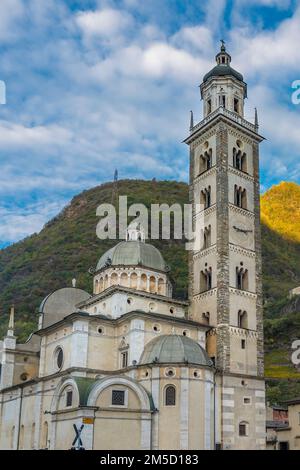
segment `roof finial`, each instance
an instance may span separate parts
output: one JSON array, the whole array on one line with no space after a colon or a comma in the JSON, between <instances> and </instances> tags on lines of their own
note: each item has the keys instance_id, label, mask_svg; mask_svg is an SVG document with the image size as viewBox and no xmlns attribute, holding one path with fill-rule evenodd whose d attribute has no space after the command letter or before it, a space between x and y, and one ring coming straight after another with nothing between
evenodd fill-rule
<instances>
[{"instance_id":1,"label":"roof finial","mask_svg":"<svg viewBox=\"0 0 300 470\"><path fill-rule=\"evenodd\" d=\"M258 114L256 106L255 108L255 124L254 122L255 126L255 130L258 131L259 127L258 118Z\"/></svg>"},{"instance_id":2,"label":"roof finial","mask_svg":"<svg viewBox=\"0 0 300 470\"><path fill-rule=\"evenodd\" d=\"M226 51L225 42L223 39L220 40L221 44L221 51L224 52Z\"/></svg>"},{"instance_id":3,"label":"roof finial","mask_svg":"<svg viewBox=\"0 0 300 470\"><path fill-rule=\"evenodd\" d=\"M194 126L194 121L193 112L191 109L190 114L190 131L192 131Z\"/></svg>"},{"instance_id":4,"label":"roof finial","mask_svg":"<svg viewBox=\"0 0 300 470\"><path fill-rule=\"evenodd\" d=\"M132 221L127 228L127 241L136 241L145 243L145 232L142 226L139 222Z\"/></svg>"},{"instance_id":5,"label":"roof finial","mask_svg":"<svg viewBox=\"0 0 300 470\"><path fill-rule=\"evenodd\" d=\"M13 304L10 309L9 325L8 326L7 336L12 337L14 337L14 317L15 309Z\"/></svg>"}]
</instances>

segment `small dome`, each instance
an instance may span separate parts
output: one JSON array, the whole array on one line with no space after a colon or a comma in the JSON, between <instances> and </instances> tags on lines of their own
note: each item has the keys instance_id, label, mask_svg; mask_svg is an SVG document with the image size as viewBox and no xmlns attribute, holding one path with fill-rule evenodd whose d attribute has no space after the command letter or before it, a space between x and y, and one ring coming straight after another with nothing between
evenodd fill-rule
<instances>
[{"instance_id":1,"label":"small dome","mask_svg":"<svg viewBox=\"0 0 300 470\"><path fill-rule=\"evenodd\" d=\"M207 353L197 342L186 336L172 335L162 335L152 340L145 346L140 362L140 364L163 363L190 363L205 366L212 366L213 364Z\"/></svg>"},{"instance_id":2,"label":"small dome","mask_svg":"<svg viewBox=\"0 0 300 470\"><path fill-rule=\"evenodd\" d=\"M73 287L69 288L62 288L55 291L46 296L42 302L39 308L39 313L43 315L43 321L42 326L44 328L53 324L61 320L65 317L76 311L76 305L89 299L91 295L84 290Z\"/></svg>"},{"instance_id":3,"label":"small dome","mask_svg":"<svg viewBox=\"0 0 300 470\"><path fill-rule=\"evenodd\" d=\"M238 80L243 82L243 75L238 72L235 70L229 65L226 65L220 64L218 65L217 65L204 76L203 81L204 82L205 82L210 78L214 77L227 76L232 76Z\"/></svg>"},{"instance_id":4,"label":"small dome","mask_svg":"<svg viewBox=\"0 0 300 470\"><path fill-rule=\"evenodd\" d=\"M168 267L165 262L159 250L152 245L144 243L140 241L122 241L102 255L97 265L96 270L97 271L110 266L141 266L159 271L168 271Z\"/></svg>"}]
</instances>

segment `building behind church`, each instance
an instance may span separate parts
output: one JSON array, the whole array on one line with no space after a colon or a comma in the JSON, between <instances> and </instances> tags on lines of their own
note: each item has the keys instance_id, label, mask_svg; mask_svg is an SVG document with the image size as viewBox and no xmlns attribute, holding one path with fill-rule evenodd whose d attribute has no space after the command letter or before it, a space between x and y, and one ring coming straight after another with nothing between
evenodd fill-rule
<instances>
[{"instance_id":1,"label":"building behind church","mask_svg":"<svg viewBox=\"0 0 300 470\"><path fill-rule=\"evenodd\" d=\"M247 96L247 87L242 75L231 67L231 58L223 44L216 58L216 66L206 74L200 87L203 104L203 120L195 125L191 114L190 134L185 141L190 150L190 199L193 206L194 227L201 216L205 223L201 230L201 248L189 254L189 302L173 298L169 269L161 253L152 245L146 242L142 228L138 225L129 227L126 241L119 242L98 260L94 270L92 294L75 286L58 289L46 296L39 309L39 325L25 344L18 344L14 333L14 312L12 308L7 334L0 346L1 364L0 417L0 449L69 449L80 444L86 449L207 449L265 449L265 392L263 354L263 331L259 189L259 144L263 139L258 132L257 113L253 124L244 118L244 101ZM81 438L76 441L75 427Z\"/></svg>"}]
</instances>

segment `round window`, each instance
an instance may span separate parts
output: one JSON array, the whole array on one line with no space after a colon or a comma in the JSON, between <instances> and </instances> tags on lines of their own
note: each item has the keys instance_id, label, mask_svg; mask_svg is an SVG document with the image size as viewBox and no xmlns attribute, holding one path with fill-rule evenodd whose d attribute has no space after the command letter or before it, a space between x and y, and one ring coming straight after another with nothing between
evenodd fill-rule
<instances>
[{"instance_id":1,"label":"round window","mask_svg":"<svg viewBox=\"0 0 300 470\"><path fill-rule=\"evenodd\" d=\"M156 304L154 302L150 302L149 305L149 310L151 311L155 311L156 309Z\"/></svg>"},{"instance_id":2,"label":"round window","mask_svg":"<svg viewBox=\"0 0 300 470\"><path fill-rule=\"evenodd\" d=\"M58 369L62 369L61 368L63 364L63 361L64 357L62 348L60 347L58 347L55 352L55 359L56 365Z\"/></svg>"},{"instance_id":3,"label":"round window","mask_svg":"<svg viewBox=\"0 0 300 470\"><path fill-rule=\"evenodd\" d=\"M175 370L171 368L165 370L165 375L168 377L174 377L175 375Z\"/></svg>"}]
</instances>

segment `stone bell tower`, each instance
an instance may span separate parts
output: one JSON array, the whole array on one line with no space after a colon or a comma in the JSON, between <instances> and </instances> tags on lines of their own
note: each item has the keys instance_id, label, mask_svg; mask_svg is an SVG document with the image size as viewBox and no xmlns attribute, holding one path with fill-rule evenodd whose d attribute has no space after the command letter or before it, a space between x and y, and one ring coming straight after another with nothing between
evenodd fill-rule
<instances>
[{"instance_id":1,"label":"stone bell tower","mask_svg":"<svg viewBox=\"0 0 300 470\"><path fill-rule=\"evenodd\" d=\"M201 239L201 249L190 253L190 318L212 326L207 338L207 350L214 359L217 370L216 403L216 444L225 449L262 449L265 445L265 397L263 353L263 321L262 298L259 175L259 145L263 138L259 135L256 109L254 124L244 119L244 101L247 96L247 87L242 75L231 67L231 59L222 40L221 50L216 57L216 66L204 76L200 89L203 102L203 120L195 125L191 114L190 136L185 140L190 149L190 200L193 205L193 220L195 228L197 217L202 216Z\"/></svg>"}]
</instances>

